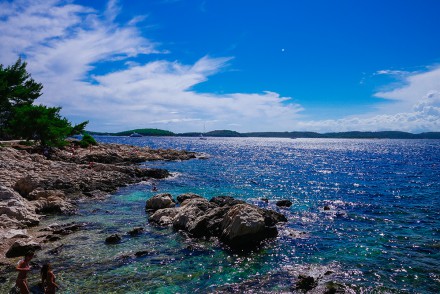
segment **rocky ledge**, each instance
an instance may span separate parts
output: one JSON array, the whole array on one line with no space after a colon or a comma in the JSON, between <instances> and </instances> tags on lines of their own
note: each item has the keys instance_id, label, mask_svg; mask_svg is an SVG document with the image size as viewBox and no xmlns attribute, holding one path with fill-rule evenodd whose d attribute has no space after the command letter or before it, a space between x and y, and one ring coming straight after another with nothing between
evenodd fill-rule
<instances>
[{"instance_id":1,"label":"rocky ledge","mask_svg":"<svg viewBox=\"0 0 440 294\"><path fill-rule=\"evenodd\" d=\"M0 258L4 257L6 252L15 241L25 239L29 242L34 241L25 228L38 225L40 220L45 214L54 213L71 214L75 212L75 204L77 200L87 198L102 197L122 186L150 179L161 179L169 176L169 172L161 169L151 169L134 164L154 160L185 160L198 157L195 153L191 152L171 150L154 150L147 147L135 147L127 145L109 144L100 144L86 149L76 148L54 149L44 155L42 150L14 143L8 146L0 145Z\"/></svg>"},{"instance_id":2,"label":"rocky ledge","mask_svg":"<svg viewBox=\"0 0 440 294\"><path fill-rule=\"evenodd\" d=\"M218 196L208 200L196 194L184 194L177 197L177 201L174 200L170 194L158 194L147 200L145 209L149 214L149 222L164 226L171 226L177 230L182 230L189 233L193 237L202 238L217 237L225 244L234 249L251 249L258 245L264 240L276 237L279 233L275 224L288 221L285 216L275 211L261 208L233 198L229 196Z\"/></svg>"}]
</instances>

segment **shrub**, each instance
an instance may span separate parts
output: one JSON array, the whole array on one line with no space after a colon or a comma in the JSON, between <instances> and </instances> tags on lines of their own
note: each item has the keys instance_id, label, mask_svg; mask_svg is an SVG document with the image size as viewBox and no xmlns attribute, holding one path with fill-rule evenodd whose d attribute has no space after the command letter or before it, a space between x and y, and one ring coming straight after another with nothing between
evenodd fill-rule
<instances>
[{"instance_id":1,"label":"shrub","mask_svg":"<svg viewBox=\"0 0 440 294\"><path fill-rule=\"evenodd\" d=\"M83 135L82 139L79 143L80 147L85 148L89 147L91 145L97 145L97 143L95 139L90 135L86 133L86 134Z\"/></svg>"}]
</instances>

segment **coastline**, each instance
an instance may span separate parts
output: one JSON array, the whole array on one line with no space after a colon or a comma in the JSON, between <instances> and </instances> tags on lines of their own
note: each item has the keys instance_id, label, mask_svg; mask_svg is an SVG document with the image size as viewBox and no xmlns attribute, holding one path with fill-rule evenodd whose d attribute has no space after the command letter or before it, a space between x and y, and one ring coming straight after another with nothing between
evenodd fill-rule
<instances>
[{"instance_id":1,"label":"coastline","mask_svg":"<svg viewBox=\"0 0 440 294\"><path fill-rule=\"evenodd\" d=\"M167 170L141 167L137 163L158 160L185 160L197 158L197 153L175 150L152 149L148 147L139 147L117 144L101 144L84 149L78 148L52 149L50 153L43 155L41 151L35 148L23 145L16 141L5 143L0 149L0 265L7 266L15 262L15 258L8 258L4 256L14 243L19 243L23 245L30 244L36 248L43 247L45 243L50 241L55 236L47 233L47 228L42 228L39 223L47 214L61 214L68 215L75 214L77 201L84 199L90 200L101 199L114 192L120 187L152 179L161 179L171 176ZM79 227L75 226L60 229L66 233ZM46 229L46 233L41 232Z\"/></svg>"}]
</instances>

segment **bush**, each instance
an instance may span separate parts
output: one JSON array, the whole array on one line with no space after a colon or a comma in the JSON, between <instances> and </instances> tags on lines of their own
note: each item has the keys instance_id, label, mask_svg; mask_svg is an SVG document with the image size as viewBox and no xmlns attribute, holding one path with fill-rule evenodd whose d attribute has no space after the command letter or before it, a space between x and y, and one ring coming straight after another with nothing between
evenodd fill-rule
<instances>
[{"instance_id":1,"label":"bush","mask_svg":"<svg viewBox=\"0 0 440 294\"><path fill-rule=\"evenodd\" d=\"M88 134L84 134L81 141L79 143L80 147L85 148L89 147L91 145L97 145L97 143L96 141L92 136Z\"/></svg>"}]
</instances>

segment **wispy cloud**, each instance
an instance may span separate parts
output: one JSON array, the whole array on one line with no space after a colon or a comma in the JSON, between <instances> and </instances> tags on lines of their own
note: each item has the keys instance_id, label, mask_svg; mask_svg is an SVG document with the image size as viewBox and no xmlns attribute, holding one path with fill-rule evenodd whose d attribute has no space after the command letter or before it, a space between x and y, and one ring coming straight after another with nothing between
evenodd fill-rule
<instances>
[{"instance_id":1,"label":"wispy cloud","mask_svg":"<svg viewBox=\"0 0 440 294\"><path fill-rule=\"evenodd\" d=\"M63 114L74 120L89 119L91 129L102 130L110 126L114 129L123 129L133 127L163 126L176 131L200 130L201 121L208 122L209 129L220 128L231 122L241 130L258 129L278 129L280 125L288 126L293 124L298 112L302 109L298 104L286 103L290 99L271 92L252 94L235 93L224 95L196 92L191 90L193 86L205 81L212 75L224 69L232 57L217 58L203 57L193 64L184 64L177 61L158 60L153 62L143 63L135 58L142 54L167 53L157 44L142 36L136 25L143 17L136 17L125 24L119 24L115 21L121 8L115 0L108 1L106 10L102 13L80 5L66 4L61 1L21 0L19 1L2 3L2 17L0 21L0 30L4 33L0 36L1 64L11 64L20 53L25 55L34 78L44 83L44 95L39 99L40 103L63 106ZM100 69L101 63L124 61L124 66L107 73L96 73L95 69Z\"/></svg>"}]
</instances>

